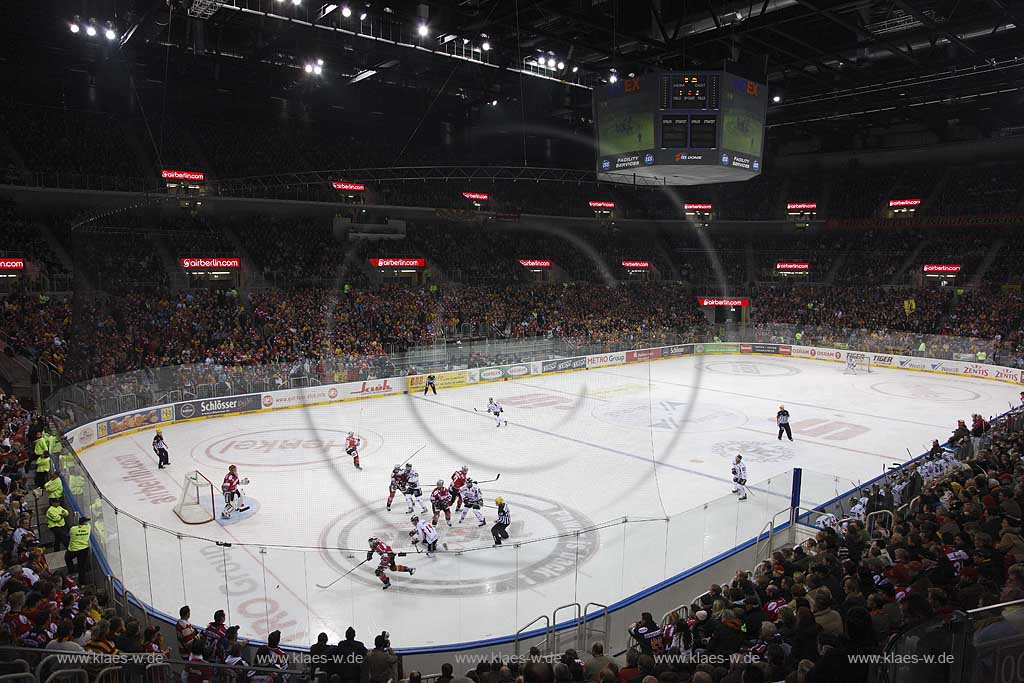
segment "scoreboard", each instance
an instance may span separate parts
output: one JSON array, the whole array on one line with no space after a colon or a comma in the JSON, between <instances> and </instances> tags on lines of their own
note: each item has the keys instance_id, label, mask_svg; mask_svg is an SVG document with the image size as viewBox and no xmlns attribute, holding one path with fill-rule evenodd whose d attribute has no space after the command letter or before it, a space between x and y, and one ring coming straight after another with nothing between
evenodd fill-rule
<instances>
[{"instance_id":1,"label":"scoreboard","mask_svg":"<svg viewBox=\"0 0 1024 683\"><path fill-rule=\"evenodd\" d=\"M660 73L624 79L595 88L593 104L596 135L598 179L627 183L682 185L748 180L760 173L763 157L765 117L768 96L765 85L722 71Z\"/></svg>"}]
</instances>

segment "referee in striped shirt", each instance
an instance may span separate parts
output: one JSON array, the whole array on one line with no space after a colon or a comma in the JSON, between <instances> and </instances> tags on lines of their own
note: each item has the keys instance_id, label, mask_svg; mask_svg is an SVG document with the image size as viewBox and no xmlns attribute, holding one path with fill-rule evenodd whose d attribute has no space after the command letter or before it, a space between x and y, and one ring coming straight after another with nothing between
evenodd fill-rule
<instances>
[{"instance_id":1,"label":"referee in striped shirt","mask_svg":"<svg viewBox=\"0 0 1024 683\"><path fill-rule=\"evenodd\" d=\"M494 500L497 505L497 523L493 525L491 531L494 541L494 545L498 546L502 545L502 539L509 539L509 535L506 531L511 522L509 508L502 497L498 497Z\"/></svg>"}]
</instances>

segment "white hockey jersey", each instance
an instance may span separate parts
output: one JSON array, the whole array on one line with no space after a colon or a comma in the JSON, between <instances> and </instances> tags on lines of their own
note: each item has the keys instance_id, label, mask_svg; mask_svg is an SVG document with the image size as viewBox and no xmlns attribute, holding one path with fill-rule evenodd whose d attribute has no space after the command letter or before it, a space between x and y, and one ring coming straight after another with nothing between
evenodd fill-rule
<instances>
[{"instance_id":1,"label":"white hockey jersey","mask_svg":"<svg viewBox=\"0 0 1024 683\"><path fill-rule=\"evenodd\" d=\"M419 521L416 525L416 533L420 541L426 543L432 543L438 540L438 534L431 523L424 519Z\"/></svg>"},{"instance_id":2,"label":"white hockey jersey","mask_svg":"<svg viewBox=\"0 0 1024 683\"><path fill-rule=\"evenodd\" d=\"M741 462L732 464L732 471L733 481L745 481L747 478L747 471L745 463Z\"/></svg>"}]
</instances>

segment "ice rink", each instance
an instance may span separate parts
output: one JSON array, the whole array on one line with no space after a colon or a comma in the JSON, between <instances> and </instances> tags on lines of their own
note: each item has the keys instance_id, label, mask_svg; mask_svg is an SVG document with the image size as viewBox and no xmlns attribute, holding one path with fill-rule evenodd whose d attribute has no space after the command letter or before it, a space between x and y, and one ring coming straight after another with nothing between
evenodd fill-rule
<instances>
[{"instance_id":1,"label":"ice rink","mask_svg":"<svg viewBox=\"0 0 1024 683\"><path fill-rule=\"evenodd\" d=\"M110 562L136 597L175 617L181 604L191 605L193 622L204 625L222 607L244 635L262 639L277 627L287 643L307 645L323 630L335 641L353 623L363 637L387 628L396 647L417 647L506 636L560 604L596 602L610 605L756 535L773 515L788 506L793 467L805 468L804 503L823 502L925 449L934 437L944 442L959 419L1003 413L1020 389L992 381L877 368L870 374L846 375L838 364L782 357L704 356L620 366L452 389L435 396L398 396L178 424L163 428L171 456L171 468L157 471L149 429L88 448L81 458L102 492L126 514L104 514L103 527ZM488 504L499 494L510 504L513 523L507 545L492 549L493 509L486 509L487 527L478 527L472 515L452 528L437 524L447 551L427 559L410 545L405 501L397 497L390 513L385 510L390 471L423 445L413 460L425 493L464 464L476 480L501 479L481 486ZM198 468L218 487L231 463L252 482L244 489L252 510L225 523L185 526L172 512L185 472ZM417 568L415 576L392 573L393 588L385 592L373 574L377 559L338 579L363 561L370 535L378 535L409 555L399 560ZM731 496L730 463L737 452L743 453L755 489L745 503ZM363 437L362 472L354 469L342 446L350 429ZM795 442L776 440L775 413L781 403L791 412ZM489 396L503 402L510 425L499 429L483 410Z\"/></svg>"}]
</instances>

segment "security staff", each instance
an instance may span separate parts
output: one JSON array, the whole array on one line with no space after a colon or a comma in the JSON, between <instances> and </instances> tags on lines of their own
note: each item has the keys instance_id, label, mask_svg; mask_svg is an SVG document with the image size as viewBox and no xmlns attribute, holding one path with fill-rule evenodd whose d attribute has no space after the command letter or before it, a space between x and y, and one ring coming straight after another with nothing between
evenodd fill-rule
<instances>
[{"instance_id":1,"label":"security staff","mask_svg":"<svg viewBox=\"0 0 1024 683\"><path fill-rule=\"evenodd\" d=\"M48 445L48 435L44 434L38 438L34 446L35 462L35 488L42 489L45 485L48 479L48 475L51 469L51 463Z\"/></svg>"},{"instance_id":2,"label":"security staff","mask_svg":"<svg viewBox=\"0 0 1024 683\"><path fill-rule=\"evenodd\" d=\"M69 511L63 507L60 500L51 499L46 514L47 526L54 538L53 545L53 550L56 551L69 546L69 532L66 523L66 519L69 515Z\"/></svg>"},{"instance_id":3,"label":"security staff","mask_svg":"<svg viewBox=\"0 0 1024 683\"><path fill-rule=\"evenodd\" d=\"M77 573L79 584L85 581L89 566L89 551L91 528L88 517L81 517L76 525L71 527L69 535L68 549L65 555L65 562L69 573Z\"/></svg>"},{"instance_id":4,"label":"security staff","mask_svg":"<svg viewBox=\"0 0 1024 683\"><path fill-rule=\"evenodd\" d=\"M979 350L976 354L977 362L981 363L985 363L987 360L987 353L983 350Z\"/></svg>"},{"instance_id":5,"label":"security staff","mask_svg":"<svg viewBox=\"0 0 1024 683\"><path fill-rule=\"evenodd\" d=\"M504 501L503 497L498 497L494 500L497 505L497 523L493 525L491 531L494 541L494 545L499 546L502 544L502 540L510 538L507 529L511 524L509 507Z\"/></svg>"},{"instance_id":6,"label":"security staff","mask_svg":"<svg viewBox=\"0 0 1024 683\"><path fill-rule=\"evenodd\" d=\"M49 480L45 483L43 487L50 501L58 500L63 497L63 483L57 470L51 469L49 473Z\"/></svg>"}]
</instances>

